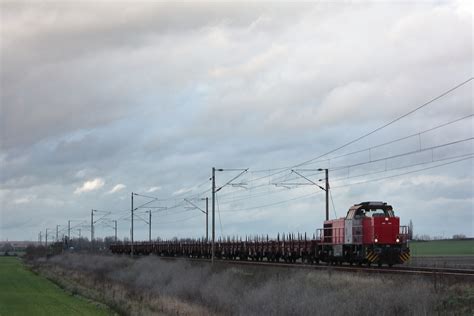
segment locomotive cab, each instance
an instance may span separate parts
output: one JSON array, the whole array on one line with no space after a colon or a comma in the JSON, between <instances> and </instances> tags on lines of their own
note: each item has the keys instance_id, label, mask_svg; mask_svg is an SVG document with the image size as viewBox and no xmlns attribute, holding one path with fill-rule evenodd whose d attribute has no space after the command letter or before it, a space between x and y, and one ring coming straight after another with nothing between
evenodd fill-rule
<instances>
[{"instance_id":1,"label":"locomotive cab","mask_svg":"<svg viewBox=\"0 0 474 316\"><path fill-rule=\"evenodd\" d=\"M330 220L324 222L324 228L319 230L321 245L321 260L329 262L341 262L375 264L386 264L390 265L402 263L409 259L409 250L407 246L407 227L400 225L400 219L395 214L391 205L384 202L362 202L351 207L348 211L346 217Z\"/></svg>"},{"instance_id":2,"label":"locomotive cab","mask_svg":"<svg viewBox=\"0 0 474 316\"><path fill-rule=\"evenodd\" d=\"M407 241L407 232L406 227L400 226L400 219L395 214L391 205L383 202L363 202L350 208L347 218L353 217L355 219L360 219L363 233L362 242L365 249L365 259L367 263L376 263L380 265L384 263L391 265L397 263L401 263L405 261L407 257L405 255L408 250L406 243Z\"/></svg>"},{"instance_id":3,"label":"locomotive cab","mask_svg":"<svg viewBox=\"0 0 474 316\"><path fill-rule=\"evenodd\" d=\"M346 217L346 223L350 226L350 220L362 227L363 243L366 244L395 244L400 243L401 240L399 232L400 227L399 222L399 218L395 216L392 206L388 205L383 202L363 202L350 208Z\"/></svg>"}]
</instances>

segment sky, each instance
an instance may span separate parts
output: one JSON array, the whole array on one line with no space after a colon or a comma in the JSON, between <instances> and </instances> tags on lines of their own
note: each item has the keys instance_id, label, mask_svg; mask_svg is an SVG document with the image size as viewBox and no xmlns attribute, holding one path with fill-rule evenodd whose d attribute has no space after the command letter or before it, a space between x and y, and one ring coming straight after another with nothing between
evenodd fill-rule
<instances>
[{"instance_id":1,"label":"sky","mask_svg":"<svg viewBox=\"0 0 474 316\"><path fill-rule=\"evenodd\" d=\"M351 205L364 201L385 201L392 205L402 224L414 223L414 234L449 237L456 233L474 236L473 205L473 5L471 1L363 2L252 2L0 1L0 240L37 240L39 232L55 235L56 225L63 235L70 219L73 236L90 236L90 213L95 208L95 237L113 236L113 220L117 220L119 238L130 237L131 192L135 192L134 207L151 202L135 211L135 241L148 239L147 210L152 212L152 238L201 237L205 235L205 216L196 206L205 211L205 197L211 197L211 168L234 169L216 172L217 188L249 169L216 193L216 236L274 235L285 232L314 234L325 219L325 193L311 182L324 186L324 174L314 170L328 167L331 197L330 218L343 217ZM402 116L462 83L459 87L388 126L342 148L338 148Z\"/></svg>"}]
</instances>

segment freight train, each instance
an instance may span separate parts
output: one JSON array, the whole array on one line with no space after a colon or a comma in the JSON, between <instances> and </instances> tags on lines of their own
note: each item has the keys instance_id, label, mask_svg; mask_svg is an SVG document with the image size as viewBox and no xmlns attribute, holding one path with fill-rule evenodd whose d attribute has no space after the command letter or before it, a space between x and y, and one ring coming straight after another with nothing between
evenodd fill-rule
<instances>
[{"instance_id":1,"label":"freight train","mask_svg":"<svg viewBox=\"0 0 474 316\"><path fill-rule=\"evenodd\" d=\"M400 225L400 219L395 214L391 205L383 202L363 202L350 207L346 216L342 218L324 221L323 228L317 230L311 239L304 234L279 234L275 240L267 237L259 237L240 239L233 238L220 239L215 242L215 258L231 260L249 260L275 262L291 262L339 264L343 263L365 265L376 264L380 266L384 264L391 266L395 264L402 264L410 258L410 251L408 247L408 228ZM111 252L115 254L131 254L132 250L134 255L144 255L155 254L161 256L200 258L210 258L212 254L212 243L203 239L187 239L150 242L139 242L132 245L128 243L117 243L110 246Z\"/></svg>"}]
</instances>

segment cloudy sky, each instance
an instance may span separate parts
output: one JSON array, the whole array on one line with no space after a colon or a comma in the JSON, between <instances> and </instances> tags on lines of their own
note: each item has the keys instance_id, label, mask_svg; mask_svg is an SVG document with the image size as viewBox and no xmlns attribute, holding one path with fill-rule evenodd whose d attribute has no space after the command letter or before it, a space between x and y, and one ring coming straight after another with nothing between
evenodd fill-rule
<instances>
[{"instance_id":1,"label":"cloudy sky","mask_svg":"<svg viewBox=\"0 0 474 316\"><path fill-rule=\"evenodd\" d=\"M473 77L473 4L467 1L446 1L337 3L229 2L216 3L196 2L183 3L58 1L1 1L0 197L0 240L37 240L39 231L64 227L72 220L73 234L89 235L87 224L91 209L101 210L94 216L118 221L119 238L129 236L130 192L160 198L153 205L153 237L202 237L206 217L183 199L205 208L204 197L209 196L211 167L250 170L217 193L217 235L274 234L278 232L314 232L324 221L324 192L290 170L296 165L297 172L316 182L324 176L313 169L329 167L332 193L331 217L342 216L352 204L370 199L392 203L403 224L413 219L415 233L450 236L459 232L473 237L473 80L415 112L373 134L319 159L314 159L376 129ZM135 239L147 239L146 209L138 209ZM113 235L109 220L98 221L95 236ZM218 187L238 175L239 171L217 172ZM135 196L135 206L151 200Z\"/></svg>"}]
</instances>

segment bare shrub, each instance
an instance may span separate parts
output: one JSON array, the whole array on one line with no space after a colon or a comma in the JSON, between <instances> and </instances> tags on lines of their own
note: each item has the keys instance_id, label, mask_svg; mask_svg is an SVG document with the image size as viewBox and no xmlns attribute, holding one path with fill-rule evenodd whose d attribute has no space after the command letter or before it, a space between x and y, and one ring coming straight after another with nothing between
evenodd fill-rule
<instances>
[{"instance_id":1,"label":"bare shrub","mask_svg":"<svg viewBox=\"0 0 474 316\"><path fill-rule=\"evenodd\" d=\"M155 257L146 257L134 260L127 257L68 254L54 257L48 261L48 266L77 273L76 281L86 280L85 275L93 281L93 285L105 293L107 301L128 314L145 315L151 313L175 313L189 315L221 314L230 315L312 315L319 314L342 315L426 315L439 312L438 301L442 301L447 292L436 290L430 280L423 279L382 275L378 276L368 275L292 269L245 267L240 268L218 265L212 269L207 263L198 263L181 260L165 260Z\"/></svg>"}]
</instances>

